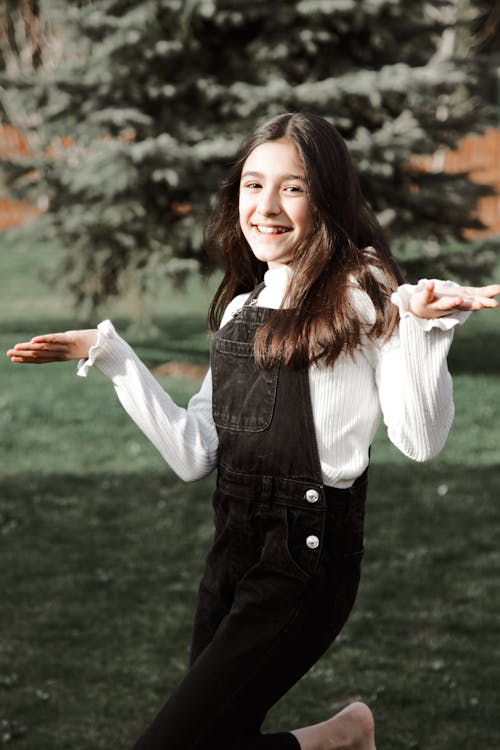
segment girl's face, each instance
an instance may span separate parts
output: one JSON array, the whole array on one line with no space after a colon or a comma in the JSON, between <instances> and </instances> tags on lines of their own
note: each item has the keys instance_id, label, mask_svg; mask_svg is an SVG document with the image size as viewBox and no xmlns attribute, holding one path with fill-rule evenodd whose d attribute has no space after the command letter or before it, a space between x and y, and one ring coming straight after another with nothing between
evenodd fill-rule
<instances>
[{"instance_id":1,"label":"girl's face","mask_svg":"<svg viewBox=\"0 0 500 750\"><path fill-rule=\"evenodd\" d=\"M262 143L250 153L243 166L239 194L239 218L242 231L253 253L258 259L267 263L269 268L288 264L293 260L295 248L311 233L313 226L313 212L306 190L305 173L297 147L292 140L285 138Z\"/></svg>"}]
</instances>

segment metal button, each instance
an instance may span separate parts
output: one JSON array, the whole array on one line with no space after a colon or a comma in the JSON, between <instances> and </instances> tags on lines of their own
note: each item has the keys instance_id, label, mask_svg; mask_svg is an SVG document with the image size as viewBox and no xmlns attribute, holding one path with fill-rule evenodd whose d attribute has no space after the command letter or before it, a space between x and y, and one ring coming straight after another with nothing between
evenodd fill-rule
<instances>
[{"instance_id":1,"label":"metal button","mask_svg":"<svg viewBox=\"0 0 500 750\"><path fill-rule=\"evenodd\" d=\"M306 542L307 547L311 549L315 549L318 548L320 541L319 543L319 538L315 535L311 535L307 537Z\"/></svg>"},{"instance_id":2,"label":"metal button","mask_svg":"<svg viewBox=\"0 0 500 750\"><path fill-rule=\"evenodd\" d=\"M306 500L310 503L315 503L317 502L319 498L319 494L317 490L314 489L310 489L306 491L305 496Z\"/></svg>"}]
</instances>

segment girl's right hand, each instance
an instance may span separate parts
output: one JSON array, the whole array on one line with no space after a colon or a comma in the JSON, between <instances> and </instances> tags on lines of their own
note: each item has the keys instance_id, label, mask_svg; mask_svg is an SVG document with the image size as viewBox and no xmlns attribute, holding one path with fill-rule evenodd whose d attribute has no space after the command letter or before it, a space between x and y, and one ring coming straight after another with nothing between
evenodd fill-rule
<instances>
[{"instance_id":1,"label":"girl's right hand","mask_svg":"<svg viewBox=\"0 0 500 750\"><path fill-rule=\"evenodd\" d=\"M86 330L76 330L60 333L46 334L34 337L28 342L17 343L13 348L7 351L7 355L13 363L39 364L60 361L87 359L90 348L96 344L98 333L97 329L88 329Z\"/></svg>"}]
</instances>

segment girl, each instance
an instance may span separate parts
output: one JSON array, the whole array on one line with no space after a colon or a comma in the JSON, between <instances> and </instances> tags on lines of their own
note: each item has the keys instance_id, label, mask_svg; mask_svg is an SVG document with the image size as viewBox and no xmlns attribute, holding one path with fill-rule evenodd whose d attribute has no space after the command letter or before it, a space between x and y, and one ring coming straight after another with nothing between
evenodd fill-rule
<instances>
[{"instance_id":1,"label":"girl","mask_svg":"<svg viewBox=\"0 0 500 750\"><path fill-rule=\"evenodd\" d=\"M24 363L79 359L81 376L93 365L111 380L124 407L181 478L194 481L217 468L217 487L214 495L215 535L200 585L189 672L136 744L135 750L272 750L375 749L373 718L367 706L357 702L323 723L274 734L260 733L267 710L315 663L343 628L355 600L363 551L363 521L370 445L382 415L392 441L410 458L420 461L431 458L443 447L453 416L451 381L445 362L454 326L472 310L496 307L500 286L461 289L448 282L421 281L417 286L401 285L402 278L374 215L362 196L355 171L341 136L326 120L310 114L285 114L258 127L245 142L223 187L207 235L207 251L223 258L227 270L209 311L213 335L210 372L186 409L177 407L107 320L95 329L38 336L9 350L11 361Z\"/></svg>"}]
</instances>

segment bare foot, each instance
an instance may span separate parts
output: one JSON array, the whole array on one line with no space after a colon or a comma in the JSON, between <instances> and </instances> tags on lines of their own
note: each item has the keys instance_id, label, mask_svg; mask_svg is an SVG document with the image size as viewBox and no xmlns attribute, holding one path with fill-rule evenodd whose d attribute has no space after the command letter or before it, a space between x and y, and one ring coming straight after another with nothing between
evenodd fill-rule
<instances>
[{"instance_id":1,"label":"bare foot","mask_svg":"<svg viewBox=\"0 0 500 750\"><path fill-rule=\"evenodd\" d=\"M302 750L375 750L375 733L373 716L368 706L360 702L355 702L347 707L327 721L291 732L297 737Z\"/></svg>"}]
</instances>

